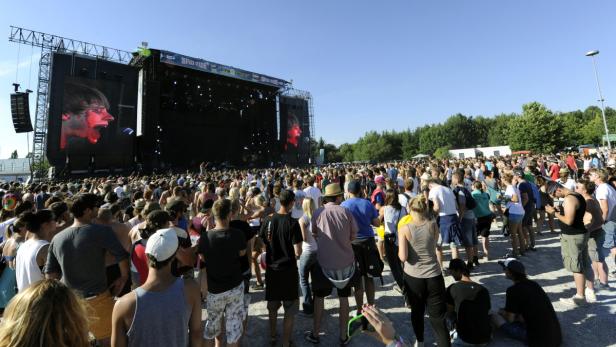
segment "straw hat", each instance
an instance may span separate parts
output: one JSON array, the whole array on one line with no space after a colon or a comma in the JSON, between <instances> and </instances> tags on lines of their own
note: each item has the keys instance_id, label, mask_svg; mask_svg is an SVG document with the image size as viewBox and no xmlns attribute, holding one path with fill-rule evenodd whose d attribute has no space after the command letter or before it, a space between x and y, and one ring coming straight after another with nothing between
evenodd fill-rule
<instances>
[{"instance_id":1,"label":"straw hat","mask_svg":"<svg viewBox=\"0 0 616 347\"><path fill-rule=\"evenodd\" d=\"M325 197L333 197L338 196L343 194L343 193L339 184L337 183L330 183L332 184L328 184L325 188L325 193L322 195Z\"/></svg>"}]
</instances>

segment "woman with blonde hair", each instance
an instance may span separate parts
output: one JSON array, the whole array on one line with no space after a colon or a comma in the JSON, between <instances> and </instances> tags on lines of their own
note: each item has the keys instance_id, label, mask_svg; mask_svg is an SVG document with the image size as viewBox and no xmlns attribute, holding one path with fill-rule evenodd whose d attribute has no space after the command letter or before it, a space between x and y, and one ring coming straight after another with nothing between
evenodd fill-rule
<instances>
[{"instance_id":1,"label":"woman with blonde hair","mask_svg":"<svg viewBox=\"0 0 616 347\"><path fill-rule=\"evenodd\" d=\"M399 237L399 244L398 257L403 264L405 292L406 300L412 308L411 315L412 326L417 340L415 346L423 346L424 334L424 314L427 306L430 322L435 334L438 346L450 346L449 334L445 322L445 315L447 311L445 296L445 284L440 265L436 253L436 247L439 236L439 229L435 221L429 218L427 201L422 195L409 201L408 207L412 221L398 229Z\"/></svg>"},{"instance_id":2,"label":"woman with blonde hair","mask_svg":"<svg viewBox=\"0 0 616 347\"><path fill-rule=\"evenodd\" d=\"M517 257L523 254L527 247L526 239L523 233L522 226L522 222L525 212L521 202L521 195L519 191L512 182L514 176L509 172L504 172L501 177L502 181L506 187L503 198L506 202L506 209L504 214L507 219L506 225L508 225L511 239L512 249L512 256Z\"/></svg>"},{"instance_id":3,"label":"woman with blonde hair","mask_svg":"<svg viewBox=\"0 0 616 347\"><path fill-rule=\"evenodd\" d=\"M51 346L58 347L83 347L90 346L88 331L88 319L85 302L71 290L59 281L49 279L38 282L16 295L6 308L4 317L0 325L0 347L11 347L15 346L26 347Z\"/></svg>"},{"instance_id":4,"label":"woman with blonde hair","mask_svg":"<svg viewBox=\"0 0 616 347\"><path fill-rule=\"evenodd\" d=\"M311 219L316 208L316 204L312 198L306 196L302 203L302 208L304 215L299 219L299 223L303 239L302 246L302 252L300 258L299 269L300 283L303 299L302 309L305 314L311 315L313 312L313 298L309 282L309 274L317 259L317 244L313 232Z\"/></svg>"}]
</instances>

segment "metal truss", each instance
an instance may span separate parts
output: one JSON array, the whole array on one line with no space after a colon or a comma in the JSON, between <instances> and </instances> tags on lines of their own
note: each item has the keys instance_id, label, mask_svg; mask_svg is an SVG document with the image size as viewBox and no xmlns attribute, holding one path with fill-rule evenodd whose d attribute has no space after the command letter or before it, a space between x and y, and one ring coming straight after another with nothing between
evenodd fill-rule
<instances>
[{"instance_id":1,"label":"metal truss","mask_svg":"<svg viewBox=\"0 0 616 347\"><path fill-rule=\"evenodd\" d=\"M49 85L51 76L51 61L54 52L65 53L76 53L110 61L114 61L126 64L130 62L133 56L130 52L54 35L17 27L11 26L10 31L9 41L41 48L41 55L39 66L36 109L34 135L33 138L33 145L32 168L40 170L45 159L47 142L48 108Z\"/></svg>"}]
</instances>

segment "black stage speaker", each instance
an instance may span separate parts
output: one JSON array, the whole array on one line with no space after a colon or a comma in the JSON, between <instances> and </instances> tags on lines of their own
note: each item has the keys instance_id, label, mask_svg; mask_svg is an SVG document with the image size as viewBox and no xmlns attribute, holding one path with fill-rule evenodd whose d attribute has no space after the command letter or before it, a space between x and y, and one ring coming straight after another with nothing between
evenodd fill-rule
<instances>
[{"instance_id":1,"label":"black stage speaker","mask_svg":"<svg viewBox=\"0 0 616 347\"><path fill-rule=\"evenodd\" d=\"M11 110L13 122L16 133L21 133L34 131L31 122L29 110L29 93L18 92L11 94Z\"/></svg>"}]
</instances>

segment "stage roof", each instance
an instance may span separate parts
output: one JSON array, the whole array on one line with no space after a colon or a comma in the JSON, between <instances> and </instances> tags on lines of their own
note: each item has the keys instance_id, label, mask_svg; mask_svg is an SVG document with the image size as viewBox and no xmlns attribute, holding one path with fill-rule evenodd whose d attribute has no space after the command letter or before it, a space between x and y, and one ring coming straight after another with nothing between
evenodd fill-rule
<instances>
[{"instance_id":1,"label":"stage roof","mask_svg":"<svg viewBox=\"0 0 616 347\"><path fill-rule=\"evenodd\" d=\"M191 57L168 51L160 50L160 62L192 69L233 78L241 79L246 81L263 84L279 88L287 86L290 83L284 80L253 72L248 71L230 66L207 61L203 59Z\"/></svg>"}]
</instances>

